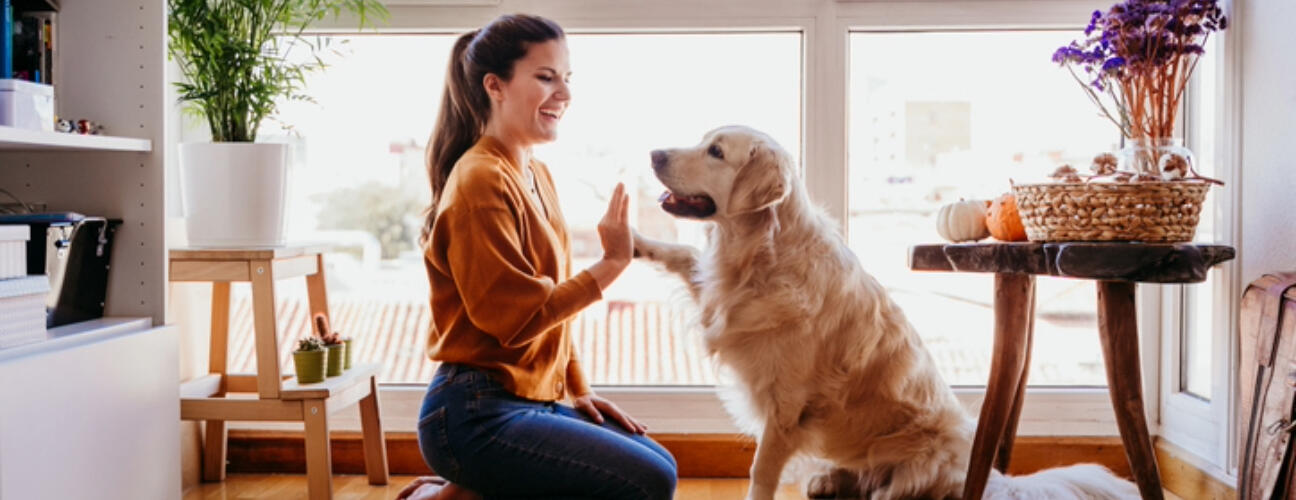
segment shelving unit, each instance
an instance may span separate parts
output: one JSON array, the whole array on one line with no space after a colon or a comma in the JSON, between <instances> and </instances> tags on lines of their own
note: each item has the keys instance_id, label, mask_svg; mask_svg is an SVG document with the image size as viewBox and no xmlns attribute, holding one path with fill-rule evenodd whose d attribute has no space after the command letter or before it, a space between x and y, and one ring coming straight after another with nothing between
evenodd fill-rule
<instances>
[{"instance_id":1,"label":"shelving unit","mask_svg":"<svg viewBox=\"0 0 1296 500\"><path fill-rule=\"evenodd\" d=\"M114 336L147 330L151 328L151 320L147 318L134 318L109 317L67 325L49 329L43 341L20 345L0 350L0 363L9 360L33 356L64 349L68 349L110 338Z\"/></svg>"},{"instance_id":2,"label":"shelving unit","mask_svg":"<svg viewBox=\"0 0 1296 500\"><path fill-rule=\"evenodd\" d=\"M152 152L152 141L138 138L77 134L28 130L0 125L0 151L26 151L30 152L49 151L117 151Z\"/></svg>"},{"instance_id":3,"label":"shelving unit","mask_svg":"<svg viewBox=\"0 0 1296 500\"><path fill-rule=\"evenodd\" d=\"M114 244L104 319L52 329L44 341L0 351L0 427L0 500L35 498L176 498L180 496L180 451L177 332L166 324L165 164L166 124L166 5L164 0L15 0L16 5L35 2L58 7L55 105L58 116L72 120L87 119L103 124L113 136L86 136L0 127L0 186L30 204L42 204L52 211L69 211L124 220Z\"/></svg>"}]
</instances>

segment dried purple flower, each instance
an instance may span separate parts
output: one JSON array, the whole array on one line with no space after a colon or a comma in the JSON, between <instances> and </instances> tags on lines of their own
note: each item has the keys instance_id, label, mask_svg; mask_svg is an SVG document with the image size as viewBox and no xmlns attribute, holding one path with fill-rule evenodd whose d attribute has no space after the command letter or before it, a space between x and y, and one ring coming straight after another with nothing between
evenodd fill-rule
<instances>
[{"instance_id":1,"label":"dried purple flower","mask_svg":"<svg viewBox=\"0 0 1296 500\"><path fill-rule=\"evenodd\" d=\"M1092 14L1091 19L1085 30L1085 35L1087 36L1091 34L1096 28L1098 22L1102 16L1102 12L1096 9Z\"/></svg>"},{"instance_id":2,"label":"dried purple flower","mask_svg":"<svg viewBox=\"0 0 1296 500\"><path fill-rule=\"evenodd\" d=\"M1095 11L1084 31L1084 38L1061 47L1052 54L1053 61L1067 68L1108 119L1115 123L1126 138L1145 138L1168 137L1172 130L1180 98L1210 33L1227 28L1227 20L1216 0L1122 0L1113 5L1107 12ZM1088 77L1081 79L1077 67ZM1153 109L1170 111L1153 113Z\"/></svg>"}]
</instances>

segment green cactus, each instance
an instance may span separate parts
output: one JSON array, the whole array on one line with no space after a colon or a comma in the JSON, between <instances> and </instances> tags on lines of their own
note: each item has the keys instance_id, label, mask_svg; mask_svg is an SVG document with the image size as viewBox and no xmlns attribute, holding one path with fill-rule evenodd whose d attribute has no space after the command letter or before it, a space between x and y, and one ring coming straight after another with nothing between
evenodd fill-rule
<instances>
[{"instance_id":1,"label":"green cactus","mask_svg":"<svg viewBox=\"0 0 1296 500\"><path fill-rule=\"evenodd\" d=\"M299 339L297 346L297 352L319 351L324 349L324 342L318 337L310 336Z\"/></svg>"}]
</instances>

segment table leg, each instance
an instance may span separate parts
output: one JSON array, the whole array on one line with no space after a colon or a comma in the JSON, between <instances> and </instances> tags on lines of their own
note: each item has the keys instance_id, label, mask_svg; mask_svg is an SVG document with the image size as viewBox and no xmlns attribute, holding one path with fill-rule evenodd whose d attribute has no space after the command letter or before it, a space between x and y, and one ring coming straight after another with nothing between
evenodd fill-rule
<instances>
[{"instance_id":1,"label":"table leg","mask_svg":"<svg viewBox=\"0 0 1296 500\"><path fill-rule=\"evenodd\" d=\"M224 376L227 372L228 340L230 318L231 282L213 282L212 286L210 343L209 358L209 373L217 373L222 375L219 391L217 395L224 395L228 388L228 382Z\"/></svg>"},{"instance_id":2,"label":"table leg","mask_svg":"<svg viewBox=\"0 0 1296 500\"><path fill-rule=\"evenodd\" d=\"M1027 316L1025 357L1011 412L999 445L994 467L1001 472L1006 472L1009 466L1016 433L1027 387L1033 346L1033 336L1035 320L1036 302L1036 295L1032 292L1030 296L1029 308Z\"/></svg>"},{"instance_id":3,"label":"table leg","mask_svg":"<svg viewBox=\"0 0 1296 500\"><path fill-rule=\"evenodd\" d=\"M384 485L388 483L389 475L385 443L385 437L382 428L378 403L378 391L375 377L371 376L368 381L370 388L370 394L359 401L363 441L365 466L370 485Z\"/></svg>"},{"instance_id":4,"label":"table leg","mask_svg":"<svg viewBox=\"0 0 1296 500\"><path fill-rule=\"evenodd\" d=\"M1135 300L1135 282L1099 281L1098 286L1098 319L1100 338L1104 357L1110 396L1127 458L1143 499L1161 500L1163 496L1156 458L1147 425L1143 403L1141 371Z\"/></svg>"},{"instance_id":5,"label":"table leg","mask_svg":"<svg viewBox=\"0 0 1296 500\"><path fill-rule=\"evenodd\" d=\"M309 500L328 500L333 498L332 483L332 470L329 431L327 420L327 403L323 400L302 400L302 409L304 414L306 467Z\"/></svg>"},{"instance_id":6,"label":"table leg","mask_svg":"<svg viewBox=\"0 0 1296 500\"><path fill-rule=\"evenodd\" d=\"M276 306L272 261L250 261L251 279L255 349L257 368L257 382L258 392L261 399L279 399L281 386L281 370L278 347Z\"/></svg>"},{"instance_id":7,"label":"table leg","mask_svg":"<svg viewBox=\"0 0 1296 500\"><path fill-rule=\"evenodd\" d=\"M228 351L228 336L230 317L231 286L229 282L212 282L210 345L209 350L209 372L221 375L220 385L214 396L224 396L228 389L227 363ZM222 420L207 420L205 426L202 468L203 467L203 481L216 482L222 481L226 478L227 442L226 422Z\"/></svg>"},{"instance_id":8,"label":"table leg","mask_svg":"<svg viewBox=\"0 0 1296 500\"><path fill-rule=\"evenodd\" d=\"M963 494L963 500L977 500L981 497L1010 419L1025 369L1028 350L1030 303L1034 294L1034 276L1023 274L1000 273L995 275L995 336L989 378L970 458Z\"/></svg>"},{"instance_id":9,"label":"table leg","mask_svg":"<svg viewBox=\"0 0 1296 500\"><path fill-rule=\"evenodd\" d=\"M207 420L205 424L202 465L203 471L203 481L212 482L222 482L226 477L227 445L227 433L226 422L222 420Z\"/></svg>"}]
</instances>

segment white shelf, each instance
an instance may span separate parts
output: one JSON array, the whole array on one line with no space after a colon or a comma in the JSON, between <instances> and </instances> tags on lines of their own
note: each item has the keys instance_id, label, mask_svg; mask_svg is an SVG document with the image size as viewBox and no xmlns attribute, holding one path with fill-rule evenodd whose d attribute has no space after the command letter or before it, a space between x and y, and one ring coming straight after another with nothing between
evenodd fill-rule
<instances>
[{"instance_id":1,"label":"white shelf","mask_svg":"<svg viewBox=\"0 0 1296 500\"><path fill-rule=\"evenodd\" d=\"M45 339L31 343L0 349L0 362L39 353L48 352L99 341L109 338L152 328L152 318L108 317L65 325L47 330Z\"/></svg>"},{"instance_id":2,"label":"white shelf","mask_svg":"<svg viewBox=\"0 0 1296 500\"><path fill-rule=\"evenodd\" d=\"M0 151L123 151L150 152L152 148L152 141L144 139L96 135L88 135L30 130L0 125Z\"/></svg>"}]
</instances>

